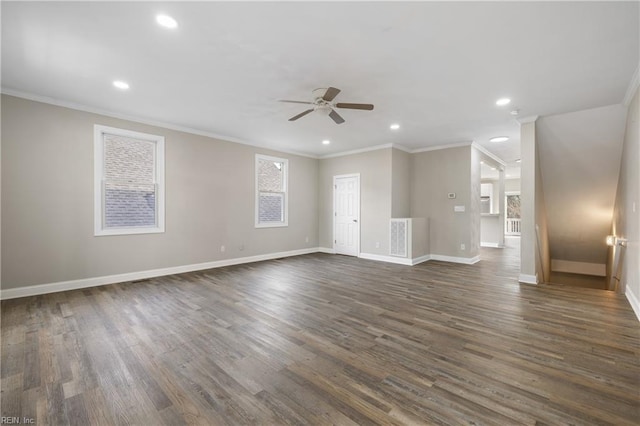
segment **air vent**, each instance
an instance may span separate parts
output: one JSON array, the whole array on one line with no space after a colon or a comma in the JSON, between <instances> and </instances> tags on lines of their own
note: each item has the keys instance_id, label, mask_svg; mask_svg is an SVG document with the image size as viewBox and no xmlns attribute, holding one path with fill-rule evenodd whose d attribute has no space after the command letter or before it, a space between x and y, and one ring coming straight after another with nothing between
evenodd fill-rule
<instances>
[{"instance_id":1,"label":"air vent","mask_svg":"<svg viewBox=\"0 0 640 426\"><path fill-rule=\"evenodd\" d=\"M408 247L408 223L409 219L391 219L390 226L390 256L407 257Z\"/></svg>"}]
</instances>

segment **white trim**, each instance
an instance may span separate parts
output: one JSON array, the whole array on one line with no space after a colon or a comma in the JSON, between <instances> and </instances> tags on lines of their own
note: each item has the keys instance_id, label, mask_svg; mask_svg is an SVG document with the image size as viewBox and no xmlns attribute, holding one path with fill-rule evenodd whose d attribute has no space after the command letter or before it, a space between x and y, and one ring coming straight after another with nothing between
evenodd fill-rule
<instances>
[{"instance_id":1,"label":"white trim","mask_svg":"<svg viewBox=\"0 0 640 426\"><path fill-rule=\"evenodd\" d=\"M425 255L421 256L414 258L411 259L411 264L412 266L415 265L428 261L432 259L431 255Z\"/></svg>"},{"instance_id":2,"label":"white trim","mask_svg":"<svg viewBox=\"0 0 640 426\"><path fill-rule=\"evenodd\" d=\"M271 147L266 145L248 141L233 137L170 123L142 118L134 115L123 114L92 107L86 105L28 93L2 87L0 93L10 96L71 109L89 113L96 114L128 121L162 128L210 138L222 141L231 142L293 155L309 158L317 159L321 157L316 155L312 155L285 149Z\"/></svg>"},{"instance_id":3,"label":"white trim","mask_svg":"<svg viewBox=\"0 0 640 426\"><path fill-rule=\"evenodd\" d=\"M517 119L516 120L520 125L529 123L537 121L537 119L540 117L537 115L533 115L535 116L530 116Z\"/></svg>"},{"instance_id":4,"label":"white trim","mask_svg":"<svg viewBox=\"0 0 640 426\"><path fill-rule=\"evenodd\" d=\"M411 149L404 146L396 143L392 143L391 146L391 148L397 149L403 151L407 153L412 153L412 151Z\"/></svg>"},{"instance_id":5,"label":"white trim","mask_svg":"<svg viewBox=\"0 0 640 426\"><path fill-rule=\"evenodd\" d=\"M434 146L415 149L409 152L413 153L412 154L431 151L446 149L462 147L469 146L474 142L470 141L466 141L468 142L455 143L447 145L438 145Z\"/></svg>"},{"instance_id":6,"label":"white trim","mask_svg":"<svg viewBox=\"0 0 640 426\"><path fill-rule=\"evenodd\" d=\"M638 319L640 322L640 304L638 300L631 290L629 286L627 284L625 292L625 295Z\"/></svg>"},{"instance_id":7,"label":"white trim","mask_svg":"<svg viewBox=\"0 0 640 426\"><path fill-rule=\"evenodd\" d=\"M360 253L359 257L363 259L371 260L404 265L409 266L413 266L426 261L432 259L431 255L426 255L411 259L407 258L402 258L393 256L381 255L369 253Z\"/></svg>"},{"instance_id":8,"label":"white trim","mask_svg":"<svg viewBox=\"0 0 640 426\"><path fill-rule=\"evenodd\" d=\"M255 166L254 170L255 184L255 213L254 220L255 228L263 228L286 227L288 226L288 201L289 197L288 184L289 168L288 159L259 154L255 154ZM284 164L283 179L284 192L283 221L281 222L267 222L263 223L259 222L259 201L260 193L258 183L258 169L260 160Z\"/></svg>"},{"instance_id":9,"label":"white trim","mask_svg":"<svg viewBox=\"0 0 640 426\"><path fill-rule=\"evenodd\" d=\"M634 73L631 79L623 100L622 104L628 107L630 104L636 91L640 85L640 63Z\"/></svg>"},{"instance_id":10,"label":"white trim","mask_svg":"<svg viewBox=\"0 0 640 426\"><path fill-rule=\"evenodd\" d=\"M164 195L165 189L165 137L161 136L95 124L94 131L94 236L106 236L160 233L165 233L165 199ZM104 172L104 134L128 137L129 138L149 141L155 143L154 168L156 192L156 225L147 227L115 228L104 228L104 192L103 188Z\"/></svg>"},{"instance_id":11,"label":"white trim","mask_svg":"<svg viewBox=\"0 0 640 426\"><path fill-rule=\"evenodd\" d=\"M318 157L320 159L327 159L332 158L353 155L373 151L384 149L398 148L398 145L390 144L378 145L360 149L351 150L333 154L329 154Z\"/></svg>"},{"instance_id":12,"label":"white trim","mask_svg":"<svg viewBox=\"0 0 640 426\"><path fill-rule=\"evenodd\" d=\"M529 284L538 284L537 275L538 274L534 275L520 274L518 278L518 281L522 283Z\"/></svg>"},{"instance_id":13,"label":"white trim","mask_svg":"<svg viewBox=\"0 0 640 426\"><path fill-rule=\"evenodd\" d=\"M482 247L497 248L501 248L504 247L499 244L500 243L487 242L481 242L480 245ZM497 216L499 215L494 215Z\"/></svg>"},{"instance_id":14,"label":"white trim","mask_svg":"<svg viewBox=\"0 0 640 426\"><path fill-rule=\"evenodd\" d=\"M551 269L553 272L557 272L577 274L606 277L606 264L591 263L571 261L556 259L551 259Z\"/></svg>"},{"instance_id":15,"label":"white trim","mask_svg":"<svg viewBox=\"0 0 640 426\"><path fill-rule=\"evenodd\" d=\"M318 252L328 254L335 254L335 250L333 248L319 247L318 250Z\"/></svg>"},{"instance_id":16,"label":"white trim","mask_svg":"<svg viewBox=\"0 0 640 426\"><path fill-rule=\"evenodd\" d=\"M360 253L358 257L369 260L380 261L384 262L404 265L411 266L411 259L392 256L374 254L370 253Z\"/></svg>"},{"instance_id":17,"label":"white trim","mask_svg":"<svg viewBox=\"0 0 640 426\"><path fill-rule=\"evenodd\" d=\"M240 258L227 259L196 264L171 267L128 273L66 281L0 290L0 300L11 299L78 289L118 283L122 283L137 280L210 269L228 266L255 262L314 253L321 250L318 248L309 248Z\"/></svg>"},{"instance_id":18,"label":"white trim","mask_svg":"<svg viewBox=\"0 0 640 426\"><path fill-rule=\"evenodd\" d=\"M481 260L479 255L471 258L456 257L443 255L431 254L429 259L434 260L454 263L467 264L469 265L477 263Z\"/></svg>"},{"instance_id":19,"label":"white trim","mask_svg":"<svg viewBox=\"0 0 640 426\"><path fill-rule=\"evenodd\" d=\"M498 157L498 156L492 153L488 150L474 141L470 145L475 148L479 151L495 161L501 165L505 167L507 166L506 162Z\"/></svg>"},{"instance_id":20,"label":"white trim","mask_svg":"<svg viewBox=\"0 0 640 426\"><path fill-rule=\"evenodd\" d=\"M234 143L275 151L280 153L315 159L327 159L389 148L395 148L412 154L422 152L468 146L473 142L467 142L412 149L396 143L390 143L359 149L324 155L314 155L248 141L238 138L167 122L143 118L133 115L119 113L89 106L82 104L24 92L2 87L0 93L11 96L33 101L99 115L162 128ZM533 121L538 118L536 115Z\"/></svg>"}]
</instances>

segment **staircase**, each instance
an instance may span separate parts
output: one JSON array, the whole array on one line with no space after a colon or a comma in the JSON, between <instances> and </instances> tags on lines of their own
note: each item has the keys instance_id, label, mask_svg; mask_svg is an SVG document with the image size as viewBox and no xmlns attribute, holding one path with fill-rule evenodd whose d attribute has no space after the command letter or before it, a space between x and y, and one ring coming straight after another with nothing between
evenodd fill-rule
<instances>
[{"instance_id":1,"label":"staircase","mask_svg":"<svg viewBox=\"0 0 640 426\"><path fill-rule=\"evenodd\" d=\"M570 285L579 285L592 288L606 288L605 275L608 251L605 241L611 230L616 192L620 166L627 110L622 104L594 109L539 118L536 123L536 143L539 151L539 160L546 211L549 249L552 271L549 281Z\"/></svg>"}]
</instances>

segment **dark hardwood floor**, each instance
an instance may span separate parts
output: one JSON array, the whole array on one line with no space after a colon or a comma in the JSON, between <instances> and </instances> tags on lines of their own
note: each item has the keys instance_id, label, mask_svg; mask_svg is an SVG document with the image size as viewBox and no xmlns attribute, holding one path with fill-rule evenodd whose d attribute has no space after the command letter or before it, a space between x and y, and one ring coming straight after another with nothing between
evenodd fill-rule
<instances>
[{"instance_id":1,"label":"dark hardwood floor","mask_svg":"<svg viewBox=\"0 0 640 426\"><path fill-rule=\"evenodd\" d=\"M640 417L640 325L624 296L605 291L571 287L519 285L515 278L519 270L516 250L483 249L481 263L470 266L432 261L409 267L334 255L316 254L154 279L2 302L1 415L33 418L38 425L138 424L142 425L219 424L446 424L577 424L637 424Z\"/></svg>"}]
</instances>

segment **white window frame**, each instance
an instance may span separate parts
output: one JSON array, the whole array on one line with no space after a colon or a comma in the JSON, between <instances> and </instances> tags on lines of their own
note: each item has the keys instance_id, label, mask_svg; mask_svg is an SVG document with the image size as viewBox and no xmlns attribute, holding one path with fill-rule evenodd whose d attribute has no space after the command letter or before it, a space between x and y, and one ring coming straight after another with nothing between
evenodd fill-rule
<instances>
[{"instance_id":1,"label":"white window frame","mask_svg":"<svg viewBox=\"0 0 640 426\"><path fill-rule=\"evenodd\" d=\"M255 167L254 171L255 177L255 228L288 227L288 201L289 197L288 190L288 180L289 168L287 159L276 157L259 154L255 154ZM284 170L283 175L283 191L282 193L284 197L283 218L283 222L271 222L261 223L259 220L259 199L260 195L259 186L259 164L260 160L283 163Z\"/></svg>"},{"instance_id":2,"label":"white window frame","mask_svg":"<svg viewBox=\"0 0 640 426\"><path fill-rule=\"evenodd\" d=\"M165 172L164 137L160 136L94 124L94 235L99 236L165 233ZM104 228L104 170L105 161L104 138L105 134L127 137L154 142L156 146L154 161L154 174L156 190L156 226L136 227Z\"/></svg>"}]
</instances>

